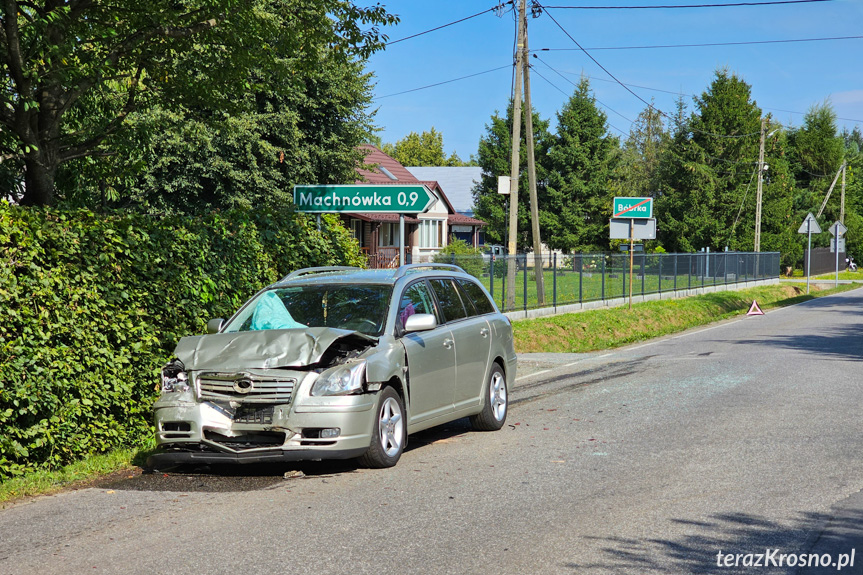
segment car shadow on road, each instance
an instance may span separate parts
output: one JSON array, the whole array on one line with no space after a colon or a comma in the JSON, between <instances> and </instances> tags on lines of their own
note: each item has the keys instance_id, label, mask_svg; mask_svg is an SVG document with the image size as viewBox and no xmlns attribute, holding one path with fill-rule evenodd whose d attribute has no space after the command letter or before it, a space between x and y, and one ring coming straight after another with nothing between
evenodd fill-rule
<instances>
[{"instance_id":1,"label":"car shadow on road","mask_svg":"<svg viewBox=\"0 0 863 575\"><path fill-rule=\"evenodd\" d=\"M265 489L291 479L316 477L323 478L358 472L360 468L355 460L329 460L279 463L203 465L186 465L162 470L142 469L141 473L130 476L124 474L122 479L100 483L99 488L133 491L225 492L243 492ZM471 431L471 426L467 417L452 422L416 433L409 437L406 453L440 442L445 442Z\"/></svg>"},{"instance_id":2,"label":"car shadow on road","mask_svg":"<svg viewBox=\"0 0 863 575\"><path fill-rule=\"evenodd\" d=\"M792 524L782 524L752 514L742 513L714 514L704 521L676 519L670 520L689 529L686 534L676 539L648 539L640 540L615 537L603 538L585 537L595 543L602 542L600 562L568 563L563 567L582 573L673 573L722 574L762 572L807 575L839 572L835 564L844 561L848 573L860 573L863 565L863 491L834 507L829 513L802 512ZM783 553L782 566L778 564ZM853 553L854 565L850 565Z\"/></svg>"}]
</instances>

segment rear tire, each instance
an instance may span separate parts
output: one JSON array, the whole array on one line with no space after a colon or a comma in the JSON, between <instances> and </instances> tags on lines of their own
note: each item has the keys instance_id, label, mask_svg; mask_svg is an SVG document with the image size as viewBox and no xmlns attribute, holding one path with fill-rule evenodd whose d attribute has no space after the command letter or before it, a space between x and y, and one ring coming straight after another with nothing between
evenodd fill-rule
<instances>
[{"instance_id":1,"label":"rear tire","mask_svg":"<svg viewBox=\"0 0 863 575\"><path fill-rule=\"evenodd\" d=\"M495 431L500 429L505 422L508 409L508 394L505 374L499 364L495 363L493 366L484 390L485 399L482 411L476 415L470 416L470 423L475 430L482 431Z\"/></svg>"},{"instance_id":2,"label":"rear tire","mask_svg":"<svg viewBox=\"0 0 863 575\"><path fill-rule=\"evenodd\" d=\"M367 452L358 458L359 464L364 467L373 468L384 468L393 467L398 462L406 444L407 434L407 428L404 413L404 404L399 394L391 387L384 387L379 394L370 446Z\"/></svg>"}]
</instances>

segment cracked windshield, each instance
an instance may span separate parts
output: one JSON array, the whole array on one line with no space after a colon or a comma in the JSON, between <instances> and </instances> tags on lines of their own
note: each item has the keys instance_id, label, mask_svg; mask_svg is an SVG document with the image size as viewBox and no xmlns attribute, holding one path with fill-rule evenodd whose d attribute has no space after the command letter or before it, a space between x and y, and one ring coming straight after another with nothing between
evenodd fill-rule
<instances>
[{"instance_id":1,"label":"cracked windshield","mask_svg":"<svg viewBox=\"0 0 863 575\"><path fill-rule=\"evenodd\" d=\"M373 336L379 336L384 326L391 290L390 286L364 285L349 285L329 286L311 285L305 286L272 289L261 294L241 310L240 314L232 320L224 332L235 332L274 329L303 329L309 327L328 327L356 331Z\"/></svg>"}]
</instances>

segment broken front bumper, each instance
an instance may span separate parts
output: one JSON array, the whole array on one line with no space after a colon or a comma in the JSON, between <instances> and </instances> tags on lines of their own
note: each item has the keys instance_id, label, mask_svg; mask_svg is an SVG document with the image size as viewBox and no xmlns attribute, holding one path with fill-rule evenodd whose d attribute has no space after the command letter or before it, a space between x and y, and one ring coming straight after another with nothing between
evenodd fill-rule
<instances>
[{"instance_id":1,"label":"broken front bumper","mask_svg":"<svg viewBox=\"0 0 863 575\"><path fill-rule=\"evenodd\" d=\"M291 403L269 404L214 401L202 401L191 391L161 397L154 406L157 444L164 451L148 458L148 466L155 467L188 463L244 463L354 458L362 455L370 446L374 422L376 393L327 397L291 397Z\"/></svg>"}]
</instances>

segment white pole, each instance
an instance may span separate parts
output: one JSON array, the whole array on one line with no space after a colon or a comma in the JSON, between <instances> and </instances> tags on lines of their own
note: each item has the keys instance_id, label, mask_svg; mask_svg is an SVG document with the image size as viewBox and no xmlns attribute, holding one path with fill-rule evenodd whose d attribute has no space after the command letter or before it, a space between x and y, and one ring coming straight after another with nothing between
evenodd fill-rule
<instances>
[{"instance_id":1,"label":"white pole","mask_svg":"<svg viewBox=\"0 0 863 575\"><path fill-rule=\"evenodd\" d=\"M405 247L404 243L405 223L405 218L404 214L399 214L399 265L405 265Z\"/></svg>"},{"instance_id":2,"label":"white pole","mask_svg":"<svg viewBox=\"0 0 863 575\"><path fill-rule=\"evenodd\" d=\"M807 294L811 293L810 292L810 280L811 258L811 237L812 233L811 228L811 220L807 220L808 247L807 254L807 268L806 272L807 278Z\"/></svg>"},{"instance_id":3,"label":"white pole","mask_svg":"<svg viewBox=\"0 0 863 575\"><path fill-rule=\"evenodd\" d=\"M836 265L835 286L838 287L839 273L839 237L838 232L834 237L835 259Z\"/></svg>"}]
</instances>

